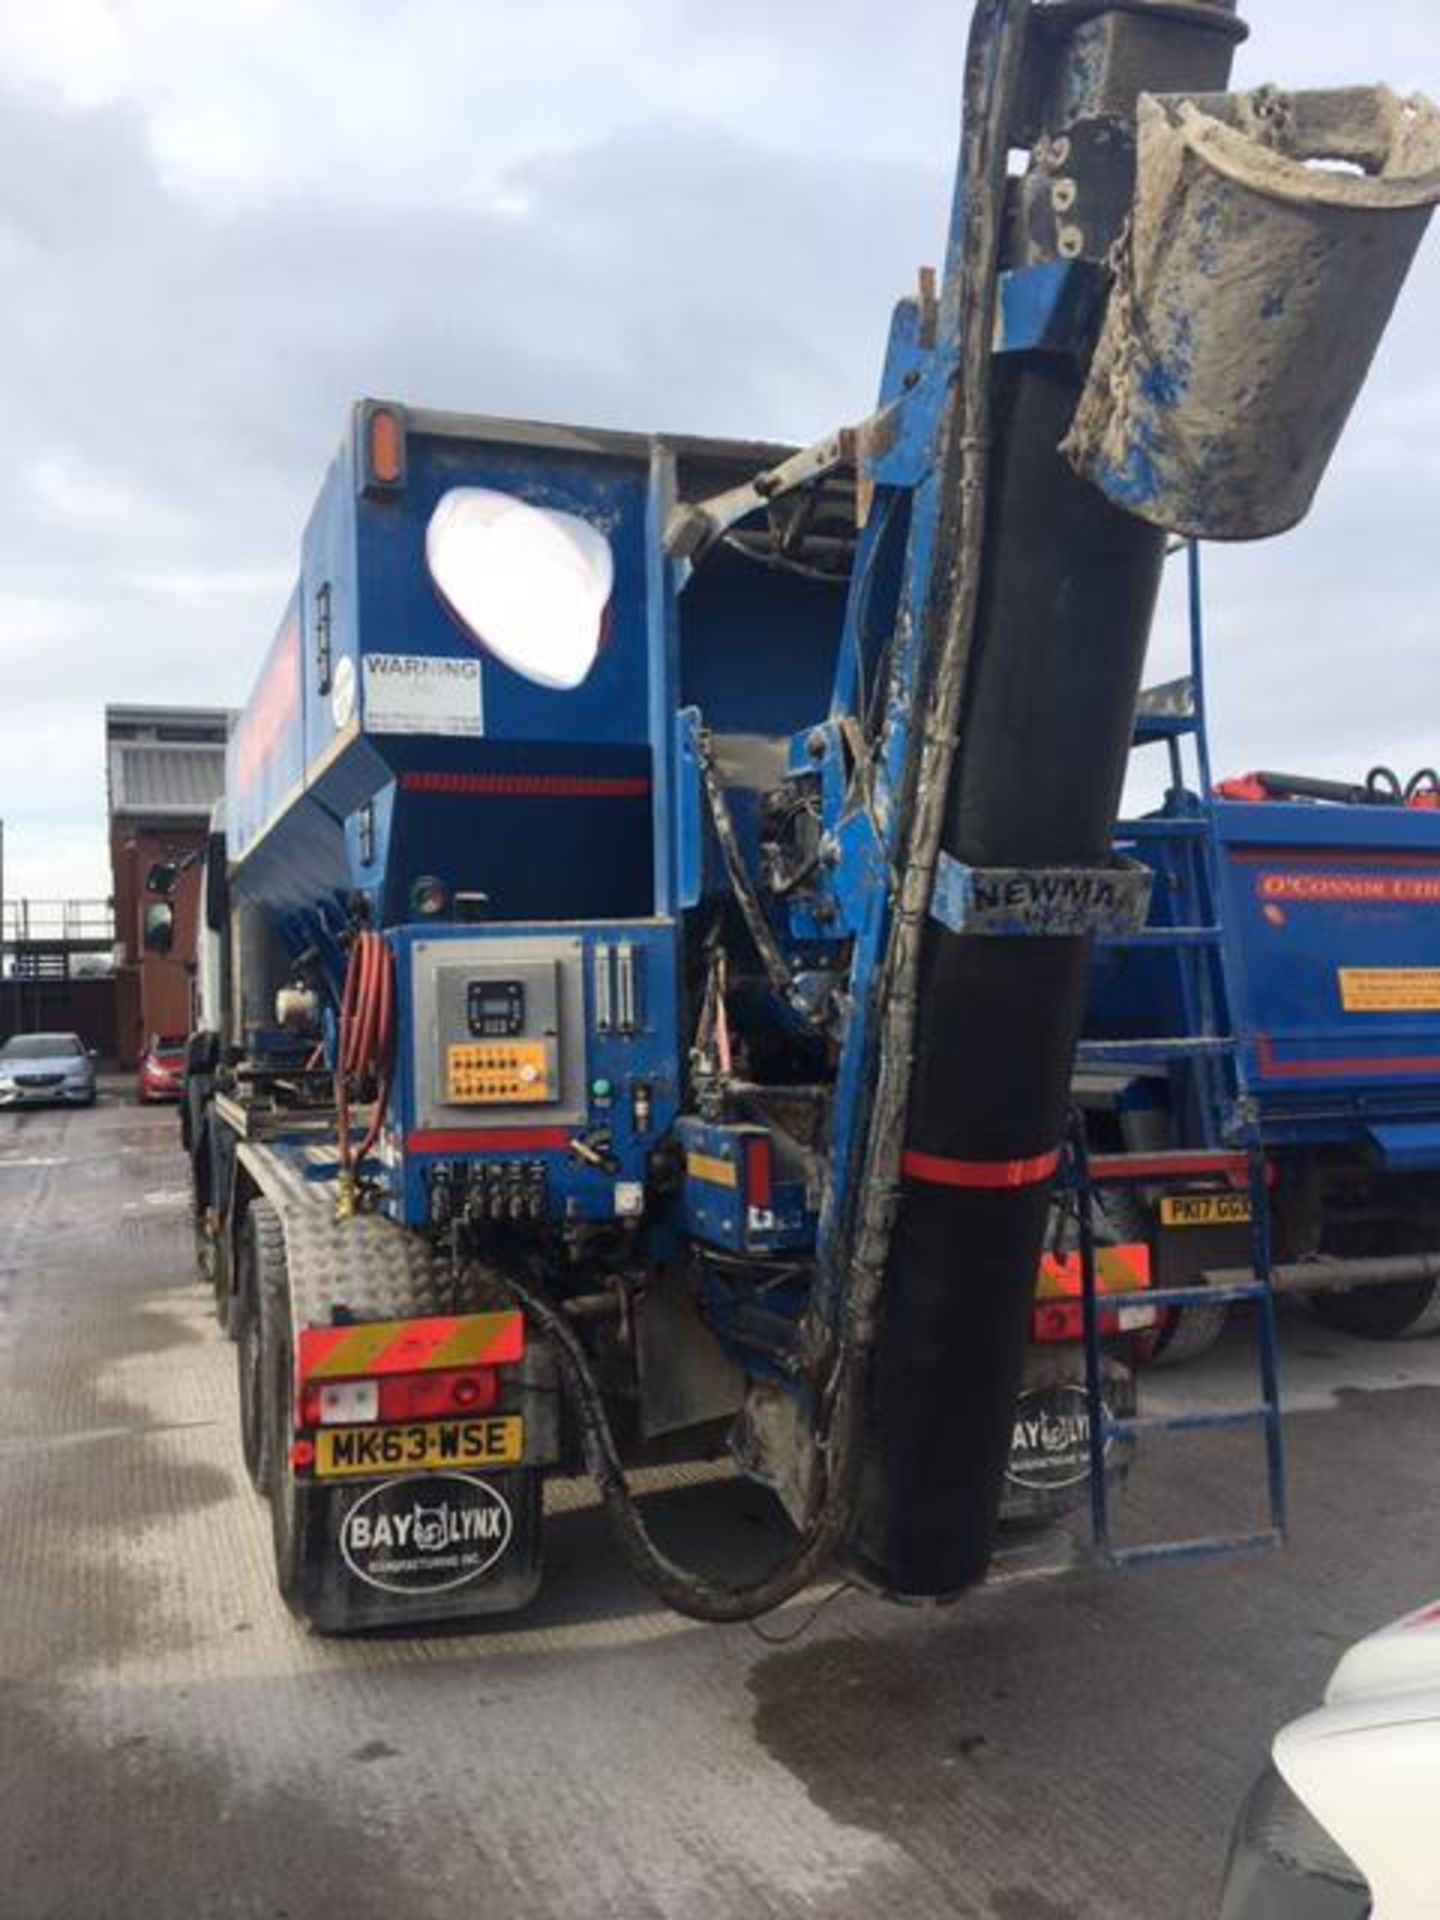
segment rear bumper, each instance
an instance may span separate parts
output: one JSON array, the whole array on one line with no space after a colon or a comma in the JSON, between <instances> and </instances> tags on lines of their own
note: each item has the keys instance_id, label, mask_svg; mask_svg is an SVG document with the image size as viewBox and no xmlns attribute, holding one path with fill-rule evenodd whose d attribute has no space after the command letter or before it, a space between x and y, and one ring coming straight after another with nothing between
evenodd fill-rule
<instances>
[{"instance_id":1,"label":"rear bumper","mask_svg":"<svg viewBox=\"0 0 1440 1920\"><path fill-rule=\"evenodd\" d=\"M139 1099L148 1101L165 1100L179 1101L183 1094L183 1081L177 1077L161 1077L141 1074L137 1082L137 1091Z\"/></svg>"}]
</instances>

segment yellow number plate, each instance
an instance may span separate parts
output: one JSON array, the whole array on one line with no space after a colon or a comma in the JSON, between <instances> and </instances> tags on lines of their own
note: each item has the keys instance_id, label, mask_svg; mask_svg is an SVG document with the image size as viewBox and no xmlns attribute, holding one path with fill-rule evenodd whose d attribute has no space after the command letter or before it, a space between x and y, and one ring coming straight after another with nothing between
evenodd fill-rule
<instances>
[{"instance_id":1,"label":"yellow number plate","mask_svg":"<svg viewBox=\"0 0 1440 1920\"><path fill-rule=\"evenodd\" d=\"M1240 1224L1248 1224L1252 1215L1248 1195L1237 1193L1214 1193L1165 1196L1160 1203L1160 1220L1162 1225L1173 1227L1189 1227Z\"/></svg>"},{"instance_id":2,"label":"yellow number plate","mask_svg":"<svg viewBox=\"0 0 1440 1920\"><path fill-rule=\"evenodd\" d=\"M523 1422L520 1416L495 1416L468 1420L426 1422L391 1426L355 1426L322 1428L315 1434L317 1477L371 1475L442 1468L488 1467L519 1464L523 1451Z\"/></svg>"}]
</instances>

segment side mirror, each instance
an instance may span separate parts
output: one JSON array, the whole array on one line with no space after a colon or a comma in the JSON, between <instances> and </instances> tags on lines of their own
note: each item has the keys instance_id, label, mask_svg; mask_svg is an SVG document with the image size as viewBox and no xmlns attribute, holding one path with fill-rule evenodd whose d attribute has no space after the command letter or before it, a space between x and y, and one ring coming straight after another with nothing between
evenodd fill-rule
<instances>
[{"instance_id":1,"label":"side mirror","mask_svg":"<svg viewBox=\"0 0 1440 1920\"><path fill-rule=\"evenodd\" d=\"M204 910L205 924L211 932L219 933L224 931L229 911L226 837L223 832L212 832L208 837L205 856L204 893Z\"/></svg>"},{"instance_id":2,"label":"side mirror","mask_svg":"<svg viewBox=\"0 0 1440 1920\"><path fill-rule=\"evenodd\" d=\"M146 902L143 913L142 938L145 951L157 954L169 954L174 942L175 912L173 905L167 900Z\"/></svg>"},{"instance_id":3,"label":"side mirror","mask_svg":"<svg viewBox=\"0 0 1440 1920\"><path fill-rule=\"evenodd\" d=\"M158 862L151 865L146 874L146 888L149 892L167 897L175 891L179 876L179 868L174 862Z\"/></svg>"}]
</instances>

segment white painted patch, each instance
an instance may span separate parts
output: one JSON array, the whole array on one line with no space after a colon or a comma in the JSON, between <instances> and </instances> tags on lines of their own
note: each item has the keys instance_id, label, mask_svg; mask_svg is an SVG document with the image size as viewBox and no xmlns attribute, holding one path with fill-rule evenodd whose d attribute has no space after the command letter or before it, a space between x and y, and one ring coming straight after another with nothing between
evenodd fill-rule
<instances>
[{"instance_id":1,"label":"white painted patch","mask_svg":"<svg viewBox=\"0 0 1440 1920\"><path fill-rule=\"evenodd\" d=\"M343 729L354 715L356 694L356 676L353 658L347 654L341 656L334 668L331 693L331 709L333 724L337 730Z\"/></svg>"}]
</instances>

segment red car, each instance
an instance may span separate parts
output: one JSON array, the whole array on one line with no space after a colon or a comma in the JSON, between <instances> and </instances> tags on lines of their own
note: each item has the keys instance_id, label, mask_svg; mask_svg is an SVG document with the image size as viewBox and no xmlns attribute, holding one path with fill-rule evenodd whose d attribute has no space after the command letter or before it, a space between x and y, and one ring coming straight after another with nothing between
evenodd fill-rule
<instances>
[{"instance_id":1,"label":"red car","mask_svg":"<svg viewBox=\"0 0 1440 1920\"><path fill-rule=\"evenodd\" d=\"M137 1097L141 1104L157 1101L177 1100L182 1096L184 1087L187 1040L185 1036L153 1035L140 1061L137 1076Z\"/></svg>"}]
</instances>

